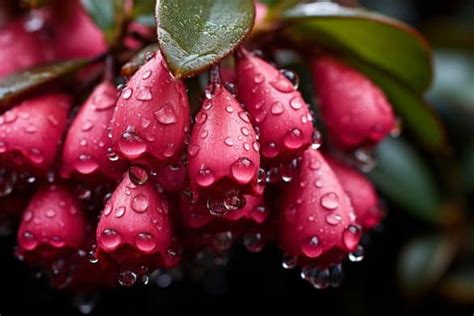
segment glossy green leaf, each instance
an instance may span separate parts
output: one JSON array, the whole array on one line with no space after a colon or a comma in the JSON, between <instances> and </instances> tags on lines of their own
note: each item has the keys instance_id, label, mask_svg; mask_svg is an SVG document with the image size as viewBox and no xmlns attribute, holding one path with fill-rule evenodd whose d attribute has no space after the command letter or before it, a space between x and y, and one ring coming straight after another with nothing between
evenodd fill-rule
<instances>
[{"instance_id":1,"label":"glossy green leaf","mask_svg":"<svg viewBox=\"0 0 474 316\"><path fill-rule=\"evenodd\" d=\"M456 252L456 247L450 239L445 236L437 235L432 235L415 239L407 244L400 254L398 265L398 273L400 284L405 291L403 292L409 295L417 295L432 287L436 282L440 280L443 275L452 261Z\"/></svg>"},{"instance_id":2,"label":"glossy green leaf","mask_svg":"<svg viewBox=\"0 0 474 316\"><path fill-rule=\"evenodd\" d=\"M86 0L82 2L93 19L96 24L103 30L107 41L111 45L115 44L120 37L125 19L125 0Z\"/></svg>"},{"instance_id":3,"label":"glossy green leaf","mask_svg":"<svg viewBox=\"0 0 474 316\"><path fill-rule=\"evenodd\" d=\"M402 125L422 144L427 148L431 150L446 151L448 147L446 133L444 127L432 108L423 98L420 94L413 91L384 72L351 58L346 58L346 61L364 73L384 91L395 111L402 119Z\"/></svg>"},{"instance_id":4,"label":"glossy green leaf","mask_svg":"<svg viewBox=\"0 0 474 316\"><path fill-rule=\"evenodd\" d=\"M190 77L203 71L219 61L232 52L249 33L253 27L255 12L253 0L157 0L156 15L159 45L171 71L176 77Z\"/></svg>"},{"instance_id":5,"label":"glossy green leaf","mask_svg":"<svg viewBox=\"0 0 474 316\"><path fill-rule=\"evenodd\" d=\"M374 182L378 190L382 192L384 196L388 198L401 207L420 219L427 221L436 223L440 221L442 216L439 204L440 197L433 176L423 160L418 155L416 151L406 142L400 139L396 139L388 138L379 145L376 152L378 165L369 175Z\"/></svg>"},{"instance_id":6,"label":"glossy green leaf","mask_svg":"<svg viewBox=\"0 0 474 316\"><path fill-rule=\"evenodd\" d=\"M39 67L15 74L11 75L0 81L0 109L7 107L21 98L26 94L37 89L57 81L87 65L88 61L83 59L77 59Z\"/></svg>"},{"instance_id":7,"label":"glossy green leaf","mask_svg":"<svg viewBox=\"0 0 474 316\"><path fill-rule=\"evenodd\" d=\"M403 83L414 91L423 92L429 87L432 76L432 58L430 46L418 32L403 23L385 16L360 9L342 7L334 3L324 2L318 2L309 4L302 4L285 12L284 17L288 25L285 34L294 40L323 46L335 51L353 56L370 65L386 72Z\"/></svg>"}]
</instances>

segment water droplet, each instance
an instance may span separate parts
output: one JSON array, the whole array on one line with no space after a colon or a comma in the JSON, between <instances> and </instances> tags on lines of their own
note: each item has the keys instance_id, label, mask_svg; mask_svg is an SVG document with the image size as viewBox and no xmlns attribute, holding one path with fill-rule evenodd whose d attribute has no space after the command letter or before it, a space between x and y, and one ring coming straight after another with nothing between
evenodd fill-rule
<instances>
[{"instance_id":1,"label":"water droplet","mask_svg":"<svg viewBox=\"0 0 474 316\"><path fill-rule=\"evenodd\" d=\"M136 283L137 279L137 274L129 270L126 271L124 271L120 272L118 279L118 281L120 285L126 287L130 287L132 286Z\"/></svg>"},{"instance_id":2,"label":"water droplet","mask_svg":"<svg viewBox=\"0 0 474 316\"><path fill-rule=\"evenodd\" d=\"M32 212L30 211L26 211L23 216L23 221L26 222L30 222L33 218L34 216Z\"/></svg>"},{"instance_id":3,"label":"water droplet","mask_svg":"<svg viewBox=\"0 0 474 316\"><path fill-rule=\"evenodd\" d=\"M215 182L215 179L213 173L210 169L205 168L201 168L203 169L200 169L196 179L197 184L198 184L203 187L207 187L211 185Z\"/></svg>"},{"instance_id":4,"label":"water droplet","mask_svg":"<svg viewBox=\"0 0 474 316\"><path fill-rule=\"evenodd\" d=\"M249 159L245 157L244 158L240 158L235 162L231 165L231 173L234 179L238 181L239 183L244 184L248 183L255 177L256 173L256 168L254 163Z\"/></svg>"},{"instance_id":5,"label":"water droplet","mask_svg":"<svg viewBox=\"0 0 474 316\"><path fill-rule=\"evenodd\" d=\"M177 121L177 116L175 111L173 107L170 103L168 103L164 105L157 111L153 114L158 122L164 125L168 125L175 124Z\"/></svg>"},{"instance_id":6,"label":"water droplet","mask_svg":"<svg viewBox=\"0 0 474 316\"><path fill-rule=\"evenodd\" d=\"M111 214L113 207L111 203L107 203L105 206L105 207L103 211L104 216L109 216Z\"/></svg>"},{"instance_id":7,"label":"water droplet","mask_svg":"<svg viewBox=\"0 0 474 316\"><path fill-rule=\"evenodd\" d=\"M199 124L204 124L204 123L207 119L207 114L202 112L201 112L197 113L197 114L195 118L195 122Z\"/></svg>"},{"instance_id":8,"label":"water droplet","mask_svg":"<svg viewBox=\"0 0 474 316\"><path fill-rule=\"evenodd\" d=\"M92 122L88 120L89 121L84 122L84 123L81 128L82 131L87 132L85 131L90 131L92 129L93 125L93 123Z\"/></svg>"},{"instance_id":9,"label":"water droplet","mask_svg":"<svg viewBox=\"0 0 474 316\"><path fill-rule=\"evenodd\" d=\"M146 170L145 169L138 166L131 166L129 169L128 174L130 179L132 183L138 186L146 183L148 179L148 174Z\"/></svg>"},{"instance_id":10,"label":"water droplet","mask_svg":"<svg viewBox=\"0 0 474 316\"><path fill-rule=\"evenodd\" d=\"M260 146L258 142L253 142L252 147L253 145L254 150L257 152L259 152L260 148Z\"/></svg>"},{"instance_id":11,"label":"water droplet","mask_svg":"<svg viewBox=\"0 0 474 316\"><path fill-rule=\"evenodd\" d=\"M250 151L251 147L249 143L245 142L243 145L243 147L246 151Z\"/></svg>"},{"instance_id":12,"label":"water droplet","mask_svg":"<svg viewBox=\"0 0 474 316\"><path fill-rule=\"evenodd\" d=\"M82 154L78 157L78 161L77 161L75 166L78 172L82 173L83 174L90 174L97 170L99 167L98 163L93 160L91 156Z\"/></svg>"},{"instance_id":13,"label":"water droplet","mask_svg":"<svg viewBox=\"0 0 474 316\"><path fill-rule=\"evenodd\" d=\"M241 120L247 123L250 123L250 118L248 113L244 111L240 111L242 112L238 112L240 113L238 114Z\"/></svg>"},{"instance_id":14,"label":"water droplet","mask_svg":"<svg viewBox=\"0 0 474 316\"><path fill-rule=\"evenodd\" d=\"M149 207L149 204L148 197L143 194L139 193L140 194L136 194L132 200L131 204L131 208L138 213L141 213L146 212Z\"/></svg>"},{"instance_id":15,"label":"water droplet","mask_svg":"<svg viewBox=\"0 0 474 316\"><path fill-rule=\"evenodd\" d=\"M122 90L122 94L121 94L123 99L127 100L128 98L129 100L133 93L133 90L131 88L127 87Z\"/></svg>"},{"instance_id":16,"label":"water droplet","mask_svg":"<svg viewBox=\"0 0 474 316\"><path fill-rule=\"evenodd\" d=\"M231 137L226 137L224 141L224 142L227 146L232 147L234 144L234 142Z\"/></svg>"},{"instance_id":17,"label":"water droplet","mask_svg":"<svg viewBox=\"0 0 474 316\"><path fill-rule=\"evenodd\" d=\"M328 210L334 210L338 208L339 204L339 199L338 195L334 192L329 192L324 194L323 194L320 199L320 202L321 206L322 206Z\"/></svg>"},{"instance_id":18,"label":"water droplet","mask_svg":"<svg viewBox=\"0 0 474 316\"><path fill-rule=\"evenodd\" d=\"M284 145L289 149L296 149L300 148L303 144L304 140L304 136L302 131L297 128L295 128L290 131L284 136Z\"/></svg>"},{"instance_id":19,"label":"water droplet","mask_svg":"<svg viewBox=\"0 0 474 316\"><path fill-rule=\"evenodd\" d=\"M119 141L119 148L122 153L133 158L137 158L146 151L146 145L143 141L141 137L137 135L134 127L130 125L124 133L123 133L122 137Z\"/></svg>"},{"instance_id":20,"label":"water droplet","mask_svg":"<svg viewBox=\"0 0 474 316\"><path fill-rule=\"evenodd\" d=\"M262 151L263 156L264 156L267 158L273 158L277 156L279 151L278 150L275 143L271 142L268 142L263 146Z\"/></svg>"},{"instance_id":21,"label":"water droplet","mask_svg":"<svg viewBox=\"0 0 474 316\"><path fill-rule=\"evenodd\" d=\"M6 123L10 123L14 122L17 118L18 117L16 113L17 112L11 111L7 111L3 116L4 122Z\"/></svg>"},{"instance_id":22,"label":"water droplet","mask_svg":"<svg viewBox=\"0 0 474 316\"><path fill-rule=\"evenodd\" d=\"M264 82L265 78L263 74L259 73L257 73L254 78L254 82L257 84L260 84Z\"/></svg>"},{"instance_id":23,"label":"water droplet","mask_svg":"<svg viewBox=\"0 0 474 316\"><path fill-rule=\"evenodd\" d=\"M288 93L294 91L294 89L293 84L281 75L279 75L275 80L270 82L270 85L275 89L280 92L284 93Z\"/></svg>"},{"instance_id":24,"label":"water droplet","mask_svg":"<svg viewBox=\"0 0 474 316\"><path fill-rule=\"evenodd\" d=\"M226 106L226 112L231 113L233 113L234 110L232 106L231 105L227 105L229 106Z\"/></svg>"},{"instance_id":25,"label":"water droplet","mask_svg":"<svg viewBox=\"0 0 474 316\"><path fill-rule=\"evenodd\" d=\"M255 116L255 121L258 123L262 123L266 118L268 114L269 113L265 110L261 110L263 111L259 111Z\"/></svg>"},{"instance_id":26,"label":"water droplet","mask_svg":"<svg viewBox=\"0 0 474 316\"><path fill-rule=\"evenodd\" d=\"M359 245L356 250L355 252L349 253L348 257L351 262L360 262L364 259L365 253L365 251L363 247Z\"/></svg>"},{"instance_id":27,"label":"water droplet","mask_svg":"<svg viewBox=\"0 0 474 316\"><path fill-rule=\"evenodd\" d=\"M208 137L209 133L209 131L207 130L203 130L200 135L201 138L204 139Z\"/></svg>"},{"instance_id":28,"label":"water droplet","mask_svg":"<svg viewBox=\"0 0 474 316\"><path fill-rule=\"evenodd\" d=\"M38 243L35 236L30 232L29 231L25 231L22 235L22 240L21 245L24 249L29 250L30 250L34 249L37 245Z\"/></svg>"},{"instance_id":29,"label":"water droplet","mask_svg":"<svg viewBox=\"0 0 474 316\"><path fill-rule=\"evenodd\" d=\"M230 191L225 194L223 201L224 208L228 211L235 211L241 209L245 206L246 202L245 198L236 191Z\"/></svg>"},{"instance_id":30,"label":"water droplet","mask_svg":"<svg viewBox=\"0 0 474 316\"><path fill-rule=\"evenodd\" d=\"M229 211L224 204L224 203L223 199L211 197L207 200L206 205L207 208L210 214L214 216L222 216L224 215Z\"/></svg>"},{"instance_id":31,"label":"water droplet","mask_svg":"<svg viewBox=\"0 0 474 316\"><path fill-rule=\"evenodd\" d=\"M299 77L294 71L286 69L281 69L280 72L283 76L291 82L295 90L296 89L297 89L299 85Z\"/></svg>"},{"instance_id":32,"label":"water droplet","mask_svg":"<svg viewBox=\"0 0 474 316\"><path fill-rule=\"evenodd\" d=\"M321 255L323 249L320 245L319 238L318 240L317 236L313 236L305 243L301 246L301 249L305 255L311 258L313 258L317 257Z\"/></svg>"},{"instance_id":33,"label":"water droplet","mask_svg":"<svg viewBox=\"0 0 474 316\"><path fill-rule=\"evenodd\" d=\"M325 218L327 223L334 226L338 225L341 221L342 219L341 215L334 213L330 213L332 214L327 214Z\"/></svg>"},{"instance_id":34,"label":"water droplet","mask_svg":"<svg viewBox=\"0 0 474 316\"><path fill-rule=\"evenodd\" d=\"M123 217L126 211L126 208L123 206L119 206L115 211L115 217L119 218Z\"/></svg>"},{"instance_id":35,"label":"water droplet","mask_svg":"<svg viewBox=\"0 0 474 316\"><path fill-rule=\"evenodd\" d=\"M29 152L29 157L32 162L36 164L40 164L44 161L44 157L42 153L39 149L35 148L32 148Z\"/></svg>"},{"instance_id":36,"label":"water droplet","mask_svg":"<svg viewBox=\"0 0 474 316\"><path fill-rule=\"evenodd\" d=\"M323 187L323 183L321 179L317 179L316 181L315 179L314 186L317 188L321 188Z\"/></svg>"},{"instance_id":37,"label":"water droplet","mask_svg":"<svg viewBox=\"0 0 474 316\"><path fill-rule=\"evenodd\" d=\"M284 112L284 108L283 104L279 101L276 101L276 102L272 104L271 109L271 113L274 115L280 115Z\"/></svg>"},{"instance_id":38,"label":"water droplet","mask_svg":"<svg viewBox=\"0 0 474 316\"><path fill-rule=\"evenodd\" d=\"M111 150L109 151L108 149L107 157L109 161L114 162L118 161L119 160L119 156L109 148Z\"/></svg>"},{"instance_id":39,"label":"water droplet","mask_svg":"<svg viewBox=\"0 0 474 316\"><path fill-rule=\"evenodd\" d=\"M189 156L193 157L197 155L198 154L200 150L200 146L198 145L189 145L187 149L188 149L188 152Z\"/></svg>"},{"instance_id":40,"label":"water droplet","mask_svg":"<svg viewBox=\"0 0 474 316\"><path fill-rule=\"evenodd\" d=\"M298 110L304 107L305 105L305 104L302 98L298 96L294 96L290 101L290 107L295 110Z\"/></svg>"},{"instance_id":41,"label":"water droplet","mask_svg":"<svg viewBox=\"0 0 474 316\"><path fill-rule=\"evenodd\" d=\"M353 225L349 225L345 230L343 233L343 242L345 246L348 251L352 251L357 248L356 247L360 240L361 236L361 231L357 226Z\"/></svg>"},{"instance_id":42,"label":"water droplet","mask_svg":"<svg viewBox=\"0 0 474 316\"><path fill-rule=\"evenodd\" d=\"M147 70L143 73L142 78L144 80L145 80L149 78L152 74L152 71L151 70Z\"/></svg>"},{"instance_id":43,"label":"water droplet","mask_svg":"<svg viewBox=\"0 0 474 316\"><path fill-rule=\"evenodd\" d=\"M114 249L121 244L122 240L122 239L119 233L112 229L107 228L103 230L103 231L99 237L99 241L103 246L104 247L110 249Z\"/></svg>"},{"instance_id":44,"label":"water droplet","mask_svg":"<svg viewBox=\"0 0 474 316\"><path fill-rule=\"evenodd\" d=\"M65 244L65 242L61 237L57 236L53 236L51 239L50 243L53 247L58 248L60 248L64 246Z\"/></svg>"},{"instance_id":45,"label":"water droplet","mask_svg":"<svg viewBox=\"0 0 474 316\"><path fill-rule=\"evenodd\" d=\"M264 247L265 246L265 242L260 232L256 232L254 233L246 233L244 236L243 241L244 245L249 252L253 253L257 253L261 251Z\"/></svg>"},{"instance_id":46,"label":"water droplet","mask_svg":"<svg viewBox=\"0 0 474 316\"><path fill-rule=\"evenodd\" d=\"M45 216L48 218L54 218L56 216L56 212L55 210L50 208L51 209L49 209L45 212Z\"/></svg>"},{"instance_id":47,"label":"water droplet","mask_svg":"<svg viewBox=\"0 0 474 316\"><path fill-rule=\"evenodd\" d=\"M139 233L137 236L136 241L136 245L139 250L146 252L151 252L156 246L157 245L156 240L152 234L148 233Z\"/></svg>"},{"instance_id":48,"label":"water droplet","mask_svg":"<svg viewBox=\"0 0 474 316\"><path fill-rule=\"evenodd\" d=\"M282 263L282 267L285 269L292 269L296 267L297 265L297 258L298 257L287 254L284 254L283 257Z\"/></svg>"}]
</instances>

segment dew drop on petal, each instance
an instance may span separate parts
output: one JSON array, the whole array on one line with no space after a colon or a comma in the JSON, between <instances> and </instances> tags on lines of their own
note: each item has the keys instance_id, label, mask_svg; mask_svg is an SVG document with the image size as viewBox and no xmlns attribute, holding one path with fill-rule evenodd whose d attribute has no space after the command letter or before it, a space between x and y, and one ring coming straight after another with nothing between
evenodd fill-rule
<instances>
[{"instance_id":1,"label":"dew drop on petal","mask_svg":"<svg viewBox=\"0 0 474 316\"><path fill-rule=\"evenodd\" d=\"M143 213L147 211L149 207L149 202L148 197L143 194L139 193L135 195L132 200L131 205L132 210L133 210L138 213Z\"/></svg>"},{"instance_id":2,"label":"dew drop on petal","mask_svg":"<svg viewBox=\"0 0 474 316\"><path fill-rule=\"evenodd\" d=\"M338 208L339 204L339 199L338 195L334 192L330 192L323 194L320 199L320 203L325 209L330 210L334 210Z\"/></svg>"}]
</instances>

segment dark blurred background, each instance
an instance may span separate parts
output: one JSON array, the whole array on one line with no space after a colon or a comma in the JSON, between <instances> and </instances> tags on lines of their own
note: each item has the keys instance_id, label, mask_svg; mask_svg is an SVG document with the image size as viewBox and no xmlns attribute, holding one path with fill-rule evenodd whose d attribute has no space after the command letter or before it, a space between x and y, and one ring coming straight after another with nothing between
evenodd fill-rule
<instances>
[{"instance_id":1,"label":"dark blurred background","mask_svg":"<svg viewBox=\"0 0 474 316\"><path fill-rule=\"evenodd\" d=\"M318 291L300 279L297 271L286 271L281 266L281 255L277 249L269 247L259 254L249 254L242 245L234 248L228 265L207 272L200 282L186 278L168 284L168 274L153 280L147 286L139 285L131 289L122 288L102 293L98 296L76 298L50 289L45 280L36 277L36 273L13 257L14 237L0 237L0 315L73 315L90 312L94 315L124 314L131 315L147 315L178 311L177 307L188 304L224 303L231 306L263 303L270 307L285 304L304 309L309 313L339 315L474 315L474 263L472 244L467 245L468 251L460 257L452 258L449 247L437 247L436 238L451 234L450 229L438 227L387 201L388 215L380 229L368 236L365 259L361 262L344 264L345 280L341 288ZM462 206L468 221L472 221L474 170L474 39L474 1L450 0L415 1L407 0L362 0L361 5L405 21L421 30L434 46L436 78L428 97L446 125L453 147L454 159L462 164L462 171L453 176L455 181L466 179L467 205ZM468 230L468 241L473 244L472 229ZM444 256L450 256L447 264Z\"/></svg>"}]
</instances>

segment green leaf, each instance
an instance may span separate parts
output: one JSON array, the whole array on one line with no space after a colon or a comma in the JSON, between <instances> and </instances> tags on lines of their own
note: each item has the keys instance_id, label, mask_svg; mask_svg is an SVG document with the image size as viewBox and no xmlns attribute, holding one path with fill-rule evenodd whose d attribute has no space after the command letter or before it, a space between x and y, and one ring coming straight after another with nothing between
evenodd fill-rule
<instances>
[{"instance_id":1,"label":"green leaf","mask_svg":"<svg viewBox=\"0 0 474 316\"><path fill-rule=\"evenodd\" d=\"M379 145L377 151L377 166L369 175L374 182L377 188L388 198L400 206L408 211L414 216L426 221L436 223L440 222L442 216L439 204L439 193L432 174L415 150L406 142L400 139L396 139L388 138Z\"/></svg>"},{"instance_id":2,"label":"green leaf","mask_svg":"<svg viewBox=\"0 0 474 316\"><path fill-rule=\"evenodd\" d=\"M288 25L285 34L294 40L323 46L335 51L356 57L366 63L388 73L415 91L422 92L429 87L432 76L432 56L430 46L419 33L404 23L379 14L360 9L342 7L334 3L324 2L300 5L284 13L284 18Z\"/></svg>"},{"instance_id":3,"label":"green leaf","mask_svg":"<svg viewBox=\"0 0 474 316\"><path fill-rule=\"evenodd\" d=\"M434 284L440 280L452 261L456 253L456 247L451 239L440 235L432 235L418 238L408 243L402 251L399 258L398 267L398 274L400 283L406 294L413 295L417 295L431 288Z\"/></svg>"},{"instance_id":4,"label":"green leaf","mask_svg":"<svg viewBox=\"0 0 474 316\"><path fill-rule=\"evenodd\" d=\"M99 1L95 0L84 0L82 2L98 27L100 27L104 32L107 42L112 45L116 44L122 34L122 30L125 19L125 0L103 0Z\"/></svg>"},{"instance_id":5,"label":"green leaf","mask_svg":"<svg viewBox=\"0 0 474 316\"><path fill-rule=\"evenodd\" d=\"M420 94L415 92L382 71L368 65L349 58L345 58L347 62L364 73L383 90L394 108L395 112L403 118L402 122L419 142L431 150L446 151L448 147L446 133L443 125L432 108L423 98Z\"/></svg>"},{"instance_id":6,"label":"green leaf","mask_svg":"<svg viewBox=\"0 0 474 316\"><path fill-rule=\"evenodd\" d=\"M189 77L197 74L205 70L231 53L249 33L253 27L255 12L253 0L157 0L156 15L159 45L171 71L176 77Z\"/></svg>"},{"instance_id":7,"label":"green leaf","mask_svg":"<svg viewBox=\"0 0 474 316\"><path fill-rule=\"evenodd\" d=\"M81 59L77 59L39 67L15 74L11 75L0 81L0 110L8 107L28 93L43 87L64 78L65 77L82 68L88 64L88 60Z\"/></svg>"}]
</instances>

